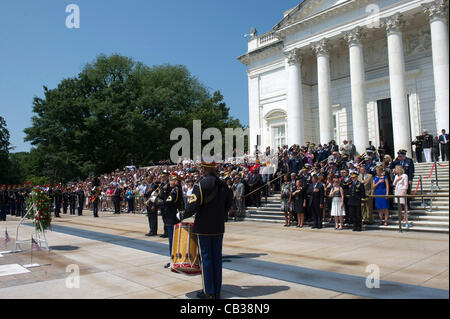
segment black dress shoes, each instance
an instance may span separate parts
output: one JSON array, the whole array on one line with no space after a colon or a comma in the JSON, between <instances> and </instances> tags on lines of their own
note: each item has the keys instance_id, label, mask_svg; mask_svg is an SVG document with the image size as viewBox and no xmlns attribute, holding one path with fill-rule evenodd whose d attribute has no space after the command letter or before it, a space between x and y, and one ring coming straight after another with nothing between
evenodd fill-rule
<instances>
[{"instance_id":1,"label":"black dress shoes","mask_svg":"<svg viewBox=\"0 0 450 319\"><path fill-rule=\"evenodd\" d=\"M197 297L200 299L215 299L215 295L208 295L203 292L204 291L200 291L198 292L197 293Z\"/></svg>"},{"instance_id":2,"label":"black dress shoes","mask_svg":"<svg viewBox=\"0 0 450 319\"><path fill-rule=\"evenodd\" d=\"M164 267L165 269L166 267L166 269L170 267L170 263L167 263Z\"/></svg>"},{"instance_id":3,"label":"black dress shoes","mask_svg":"<svg viewBox=\"0 0 450 319\"><path fill-rule=\"evenodd\" d=\"M161 237L159 238L168 238L168 234L163 234L159 236Z\"/></svg>"}]
</instances>

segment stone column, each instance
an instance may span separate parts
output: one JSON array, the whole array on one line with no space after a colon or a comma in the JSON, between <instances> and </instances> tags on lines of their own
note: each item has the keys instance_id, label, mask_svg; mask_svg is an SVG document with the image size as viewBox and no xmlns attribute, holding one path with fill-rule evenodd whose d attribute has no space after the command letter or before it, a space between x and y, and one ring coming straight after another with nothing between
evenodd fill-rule
<instances>
[{"instance_id":1,"label":"stone column","mask_svg":"<svg viewBox=\"0 0 450 319\"><path fill-rule=\"evenodd\" d=\"M394 143L394 148L395 152L401 149L407 150L409 156L411 156L410 117L409 116L406 85L405 76L405 70L404 53L401 28L404 23L401 14L398 13L383 20L383 25L387 31L388 52L389 66L390 88L392 116Z\"/></svg>"},{"instance_id":2,"label":"stone column","mask_svg":"<svg viewBox=\"0 0 450 319\"><path fill-rule=\"evenodd\" d=\"M317 58L318 93L319 115L320 143L322 144L330 142L333 138L332 116L330 90L330 72L329 49L329 43L328 39L323 39L317 42L311 44ZM340 140L335 142L339 144Z\"/></svg>"},{"instance_id":3,"label":"stone column","mask_svg":"<svg viewBox=\"0 0 450 319\"><path fill-rule=\"evenodd\" d=\"M435 96L436 129L438 135L444 128L448 133L449 129L449 44L449 38L446 15L447 15L448 5L445 0L437 0L423 5L425 12L430 19L430 24L432 44L432 51L434 78Z\"/></svg>"},{"instance_id":4,"label":"stone column","mask_svg":"<svg viewBox=\"0 0 450 319\"><path fill-rule=\"evenodd\" d=\"M302 57L299 49L294 49L285 53L286 58L288 78L287 105L287 137L288 145L298 144L301 146L304 142L303 125L304 127L303 118L304 120L303 111L302 77L301 67Z\"/></svg>"},{"instance_id":5,"label":"stone column","mask_svg":"<svg viewBox=\"0 0 450 319\"><path fill-rule=\"evenodd\" d=\"M360 153L364 152L369 140L368 131L367 108L365 98L365 70L362 45L361 43L361 39L363 35L360 26L350 31L344 33L344 37L349 46L350 72L352 107L353 140L356 150Z\"/></svg>"}]
</instances>

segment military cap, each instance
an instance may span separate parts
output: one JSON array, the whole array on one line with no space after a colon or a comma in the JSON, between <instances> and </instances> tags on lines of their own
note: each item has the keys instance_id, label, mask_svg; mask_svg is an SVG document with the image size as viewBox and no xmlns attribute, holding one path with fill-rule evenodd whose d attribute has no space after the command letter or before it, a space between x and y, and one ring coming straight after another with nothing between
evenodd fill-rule
<instances>
[{"instance_id":1,"label":"military cap","mask_svg":"<svg viewBox=\"0 0 450 319\"><path fill-rule=\"evenodd\" d=\"M201 166L203 167L212 168L216 167L216 163L215 162L211 162L201 161Z\"/></svg>"},{"instance_id":2,"label":"military cap","mask_svg":"<svg viewBox=\"0 0 450 319\"><path fill-rule=\"evenodd\" d=\"M407 151L403 149L402 149L400 150L399 150L397 154L400 155L406 155Z\"/></svg>"},{"instance_id":3,"label":"military cap","mask_svg":"<svg viewBox=\"0 0 450 319\"><path fill-rule=\"evenodd\" d=\"M354 178L352 177L357 177L360 175L355 171L351 173L350 176L350 177Z\"/></svg>"}]
</instances>

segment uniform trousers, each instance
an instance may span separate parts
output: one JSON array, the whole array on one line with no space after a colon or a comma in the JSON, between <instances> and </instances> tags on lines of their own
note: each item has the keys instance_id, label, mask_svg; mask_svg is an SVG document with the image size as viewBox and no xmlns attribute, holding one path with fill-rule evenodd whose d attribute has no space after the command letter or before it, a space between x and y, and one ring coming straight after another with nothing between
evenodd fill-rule
<instances>
[{"instance_id":1,"label":"uniform trousers","mask_svg":"<svg viewBox=\"0 0 450 319\"><path fill-rule=\"evenodd\" d=\"M312 214L313 223L313 227L318 228L322 228L322 209L321 209L319 204L313 205L315 204L311 205L310 204L309 208Z\"/></svg>"},{"instance_id":2,"label":"uniform trousers","mask_svg":"<svg viewBox=\"0 0 450 319\"><path fill-rule=\"evenodd\" d=\"M351 217L353 226L353 230L361 230L362 226L362 220L361 205L349 205L348 208L349 208L349 212Z\"/></svg>"},{"instance_id":3,"label":"uniform trousers","mask_svg":"<svg viewBox=\"0 0 450 319\"><path fill-rule=\"evenodd\" d=\"M59 217L60 215L61 205L60 203L56 203L54 209L54 215L55 217Z\"/></svg>"},{"instance_id":4,"label":"uniform trousers","mask_svg":"<svg viewBox=\"0 0 450 319\"><path fill-rule=\"evenodd\" d=\"M221 291L222 281L222 256L223 234L218 235L198 235L198 242L201 258L203 292L207 295L219 295Z\"/></svg>"},{"instance_id":5,"label":"uniform trousers","mask_svg":"<svg viewBox=\"0 0 450 319\"><path fill-rule=\"evenodd\" d=\"M169 255L171 258L172 252L173 237L174 231L174 226L172 225L165 225L165 229L167 226L167 231L169 242Z\"/></svg>"},{"instance_id":6,"label":"uniform trousers","mask_svg":"<svg viewBox=\"0 0 450 319\"><path fill-rule=\"evenodd\" d=\"M8 209L8 206L6 205L0 205L0 221L6 221L6 217Z\"/></svg>"},{"instance_id":7,"label":"uniform trousers","mask_svg":"<svg viewBox=\"0 0 450 319\"><path fill-rule=\"evenodd\" d=\"M75 204L70 204L69 208L70 212L70 215L75 215Z\"/></svg>"},{"instance_id":8,"label":"uniform trousers","mask_svg":"<svg viewBox=\"0 0 450 319\"><path fill-rule=\"evenodd\" d=\"M83 209L82 204L81 202L78 206L78 215L81 216L82 216L82 211Z\"/></svg>"},{"instance_id":9,"label":"uniform trousers","mask_svg":"<svg viewBox=\"0 0 450 319\"><path fill-rule=\"evenodd\" d=\"M68 206L68 204L67 203L63 203L63 214L67 214Z\"/></svg>"},{"instance_id":10,"label":"uniform trousers","mask_svg":"<svg viewBox=\"0 0 450 319\"><path fill-rule=\"evenodd\" d=\"M158 223L157 214L157 210L152 211L151 206L147 206L147 215L149 224L150 232L150 233L155 234L157 234L157 221Z\"/></svg>"}]
</instances>

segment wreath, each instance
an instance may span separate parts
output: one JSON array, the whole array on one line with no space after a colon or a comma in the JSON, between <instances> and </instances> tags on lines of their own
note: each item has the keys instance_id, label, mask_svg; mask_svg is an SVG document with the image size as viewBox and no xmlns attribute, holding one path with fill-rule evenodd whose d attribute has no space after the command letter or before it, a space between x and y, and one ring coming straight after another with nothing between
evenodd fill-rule
<instances>
[{"instance_id":1,"label":"wreath","mask_svg":"<svg viewBox=\"0 0 450 319\"><path fill-rule=\"evenodd\" d=\"M32 220L36 230L39 231L44 231L48 229L51 225L51 213L50 208L52 203L51 198L47 191L38 186L32 190L32 191L27 200L28 205L27 209L30 209L30 213L28 214L28 218Z\"/></svg>"}]
</instances>

